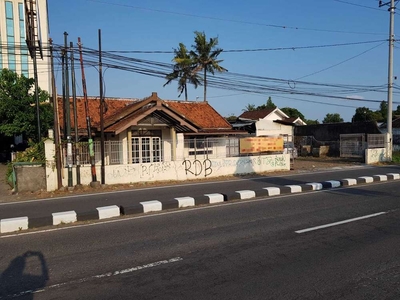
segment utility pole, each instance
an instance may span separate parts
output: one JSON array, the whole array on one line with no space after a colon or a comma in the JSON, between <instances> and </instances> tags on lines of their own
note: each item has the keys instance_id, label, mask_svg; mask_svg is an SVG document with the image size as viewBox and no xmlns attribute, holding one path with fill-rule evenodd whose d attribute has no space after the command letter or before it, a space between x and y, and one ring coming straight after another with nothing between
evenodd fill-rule
<instances>
[{"instance_id":1,"label":"utility pole","mask_svg":"<svg viewBox=\"0 0 400 300\"><path fill-rule=\"evenodd\" d=\"M85 106L85 110L87 130L88 139L89 153L91 166L91 170L92 180L90 184L91 187L96 187L100 184L97 180L96 170L95 163L95 155L93 145L93 141L91 131L91 119L90 121L88 102L86 82L84 68L83 64L82 45L80 37L78 37L78 43L80 55L80 60L82 79L82 84Z\"/></svg>"},{"instance_id":2,"label":"utility pole","mask_svg":"<svg viewBox=\"0 0 400 300\"><path fill-rule=\"evenodd\" d=\"M77 181L76 185L79 186L81 185L80 168L80 159L78 143L79 143L78 125L77 110L76 88L75 70L74 65L74 55L73 44L74 43L70 42L70 48L71 54L70 52L71 66L71 72L73 104L74 127L75 139L75 144L74 146L75 150L76 172L76 181Z\"/></svg>"},{"instance_id":3,"label":"utility pole","mask_svg":"<svg viewBox=\"0 0 400 300\"><path fill-rule=\"evenodd\" d=\"M381 1L379 1L379 7L385 6L389 6L390 17L389 36L389 49L388 72L388 83L387 102L388 106L387 125L387 144L386 148L387 154L387 158L390 162L392 160L393 138L392 140L393 135L392 130L392 107L393 99L392 101L393 95L393 58L394 40L395 42L394 35L394 23L395 7L395 3L399 0L392 0L389 2L384 3Z\"/></svg>"},{"instance_id":4,"label":"utility pole","mask_svg":"<svg viewBox=\"0 0 400 300\"><path fill-rule=\"evenodd\" d=\"M35 89L36 114L37 120L38 142L41 142L41 134L40 111L39 91L38 81L37 58L38 52L43 60L43 56L40 38L38 30L39 26L38 24L40 21L38 18L38 12L36 6L36 1L32 0L24 0L25 13L26 41L30 55L33 60L34 73Z\"/></svg>"},{"instance_id":5,"label":"utility pole","mask_svg":"<svg viewBox=\"0 0 400 300\"><path fill-rule=\"evenodd\" d=\"M100 116L101 138L101 184L105 184L105 149L104 124L104 107L103 90L103 86L102 65L102 60L101 39L101 29L98 30L99 48L99 76L100 98Z\"/></svg>"},{"instance_id":6,"label":"utility pole","mask_svg":"<svg viewBox=\"0 0 400 300\"><path fill-rule=\"evenodd\" d=\"M73 189L72 164L73 166L73 156L71 138L71 127L70 110L69 87L69 81L68 58L68 44L67 39L68 33L64 31L64 45L65 67L65 95L66 99L65 108L66 126L67 148L67 154L68 176L68 188L69 190Z\"/></svg>"},{"instance_id":7,"label":"utility pole","mask_svg":"<svg viewBox=\"0 0 400 300\"><path fill-rule=\"evenodd\" d=\"M50 54L51 72L52 90L52 94L54 121L54 127L55 149L55 156L57 176L57 186L60 190L62 186L62 180L61 171L62 167L61 160L60 141L59 120L58 107L58 103L54 71L53 48L52 41L50 37L49 41L50 47Z\"/></svg>"}]
</instances>

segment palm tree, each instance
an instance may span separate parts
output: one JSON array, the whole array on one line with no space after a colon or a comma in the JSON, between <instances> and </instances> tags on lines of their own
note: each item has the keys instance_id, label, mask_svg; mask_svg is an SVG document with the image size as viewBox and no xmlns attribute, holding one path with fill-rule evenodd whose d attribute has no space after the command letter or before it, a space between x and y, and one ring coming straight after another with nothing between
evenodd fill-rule
<instances>
[{"instance_id":1,"label":"palm tree","mask_svg":"<svg viewBox=\"0 0 400 300\"><path fill-rule=\"evenodd\" d=\"M211 38L207 42L206 36L204 32L195 31L195 44L191 46L194 50L189 53L197 67L195 71L203 70L204 97L204 101L206 101L207 76L207 72L208 72L214 75L214 71L223 72L228 70L219 65L223 60L217 60L217 58L224 49L217 48L218 42L218 38Z\"/></svg>"},{"instance_id":2,"label":"palm tree","mask_svg":"<svg viewBox=\"0 0 400 300\"><path fill-rule=\"evenodd\" d=\"M172 61L176 63L173 68L173 72L167 75L166 76L167 82L162 86L166 87L165 86L173 81L178 79L178 88L179 94L178 96L179 98L183 92L185 95L185 100L188 101L187 88L187 83L193 84L196 89L201 83L201 79L199 75L194 71L195 65L184 44L180 43L178 48L173 50L175 55Z\"/></svg>"}]
</instances>

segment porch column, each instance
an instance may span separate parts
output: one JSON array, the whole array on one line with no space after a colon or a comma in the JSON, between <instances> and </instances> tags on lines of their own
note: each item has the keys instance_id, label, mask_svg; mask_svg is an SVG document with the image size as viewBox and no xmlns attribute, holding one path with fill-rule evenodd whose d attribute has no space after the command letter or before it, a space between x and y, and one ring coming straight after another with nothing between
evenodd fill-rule
<instances>
[{"instance_id":1,"label":"porch column","mask_svg":"<svg viewBox=\"0 0 400 300\"><path fill-rule=\"evenodd\" d=\"M177 146L176 139L176 134L175 129L176 128L172 127L170 129L171 144L172 156L172 161L176 161L176 150Z\"/></svg>"},{"instance_id":2,"label":"porch column","mask_svg":"<svg viewBox=\"0 0 400 300\"><path fill-rule=\"evenodd\" d=\"M127 131L127 140L128 150L127 148L128 156L128 160L127 164L132 164L132 132L130 128Z\"/></svg>"}]
</instances>

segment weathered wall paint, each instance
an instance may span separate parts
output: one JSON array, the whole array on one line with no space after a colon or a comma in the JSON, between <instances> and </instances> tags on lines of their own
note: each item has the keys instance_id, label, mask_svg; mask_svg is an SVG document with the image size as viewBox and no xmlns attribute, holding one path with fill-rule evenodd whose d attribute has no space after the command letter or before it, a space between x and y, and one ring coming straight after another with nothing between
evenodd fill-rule
<instances>
[{"instance_id":1,"label":"weathered wall paint","mask_svg":"<svg viewBox=\"0 0 400 300\"><path fill-rule=\"evenodd\" d=\"M189 159L152 163L113 165L109 165L105 166L105 178L106 184L122 184L140 182L177 180L184 180L225 176L229 175L267 172L290 169L290 158L289 154L278 154L274 155L253 156L211 159ZM46 147L46 156L47 158L46 169L47 191L53 191L57 189L57 179L54 158L54 148L50 142ZM81 183L85 185L89 184L91 180L91 173L90 166L84 166L80 168L81 172ZM68 181L67 176L63 176L63 186L67 186ZM73 172L73 183L76 184L76 172L74 167ZM96 166L98 177L100 176L100 166ZM67 175L66 168L64 174Z\"/></svg>"},{"instance_id":2,"label":"weathered wall paint","mask_svg":"<svg viewBox=\"0 0 400 300\"><path fill-rule=\"evenodd\" d=\"M365 152L365 163L368 164L373 164L381 162L389 161L390 160L388 156L385 148L375 148L373 149L366 149Z\"/></svg>"}]
</instances>

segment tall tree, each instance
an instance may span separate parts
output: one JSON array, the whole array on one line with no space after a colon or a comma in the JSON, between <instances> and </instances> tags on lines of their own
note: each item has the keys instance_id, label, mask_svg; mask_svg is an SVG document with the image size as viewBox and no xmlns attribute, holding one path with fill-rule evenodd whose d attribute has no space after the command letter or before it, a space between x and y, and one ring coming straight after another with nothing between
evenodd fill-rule
<instances>
[{"instance_id":1,"label":"tall tree","mask_svg":"<svg viewBox=\"0 0 400 300\"><path fill-rule=\"evenodd\" d=\"M373 112L373 111L366 107L358 107L360 108L356 108L355 114L353 115L352 122L357 122L372 121L376 121L377 119L377 114Z\"/></svg>"},{"instance_id":2,"label":"tall tree","mask_svg":"<svg viewBox=\"0 0 400 300\"><path fill-rule=\"evenodd\" d=\"M388 113L388 106L386 101L382 101L380 104L380 108L379 111L381 115L381 120L378 121L386 122Z\"/></svg>"},{"instance_id":3,"label":"tall tree","mask_svg":"<svg viewBox=\"0 0 400 300\"><path fill-rule=\"evenodd\" d=\"M272 98L270 97L269 97L266 103L256 107L256 110L273 109L275 109L277 106L272 102Z\"/></svg>"},{"instance_id":4,"label":"tall tree","mask_svg":"<svg viewBox=\"0 0 400 300\"><path fill-rule=\"evenodd\" d=\"M210 73L214 75L215 71L220 72L224 72L228 70L219 65L224 60L218 60L217 58L224 49L217 48L218 44L218 37L214 38L210 38L208 41L204 32L195 31L195 36L194 43L192 46L193 50L189 52L193 60L197 67L195 71L203 71L204 98L203 100L207 101L206 97L207 87L207 73Z\"/></svg>"},{"instance_id":5,"label":"tall tree","mask_svg":"<svg viewBox=\"0 0 400 300\"><path fill-rule=\"evenodd\" d=\"M341 118L340 114L336 113L330 114L329 112L325 117L322 122L323 124L332 123L342 123L344 121L343 118Z\"/></svg>"},{"instance_id":6,"label":"tall tree","mask_svg":"<svg viewBox=\"0 0 400 300\"><path fill-rule=\"evenodd\" d=\"M164 85L164 87L169 84L174 80L178 80L178 86L179 98L184 92L186 101L188 100L187 83L193 84L196 89L201 83L201 77L195 71L195 64L186 47L183 43L180 43L178 48L173 50L175 55L172 61L175 62L172 72L166 76L167 81Z\"/></svg>"},{"instance_id":7,"label":"tall tree","mask_svg":"<svg viewBox=\"0 0 400 300\"><path fill-rule=\"evenodd\" d=\"M275 109L277 107L272 101L272 99L273 98L269 97L266 104L266 108L269 109Z\"/></svg>"},{"instance_id":8,"label":"tall tree","mask_svg":"<svg viewBox=\"0 0 400 300\"><path fill-rule=\"evenodd\" d=\"M37 117L36 110L35 91L32 92L34 85L34 79L19 75L11 70L5 69L0 71L0 133L6 136L23 135L27 138L37 141ZM47 101L49 97L48 93L39 89L39 103L41 132L45 132L53 126L53 115L51 105Z\"/></svg>"},{"instance_id":9,"label":"tall tree","mask_svg":"<svg viewBox=\"0 0 400 300\"><path fill-rule=\"evenodd\" d=\"M316 125L320 124L318 120L319 119L314 120L310 120L307 119L303 121L308 125Z\"/></svg>"},{"instance_id":10,"label":"tall tree","mask_svg":"<svg viewBox=\"0 0 400 300\"><path fill-rule=\"evenodd\" d=\"M305 118L303 114L299 111L297 109L288 107L285 107L280 110L290 117L297 118L301 118L299 119L305 120Z\"/></svg>"},{"instance_id":11,"label":"tall tree","mask_svg":"<svg viewBox=\"0 0 400 300\"><path fill-rule=\"evenodd\" d=\"M253 111L257 110L256 106L253 104L247 104L244 109L241 110L244 111Z\"/></svg>"}]
</instances>

